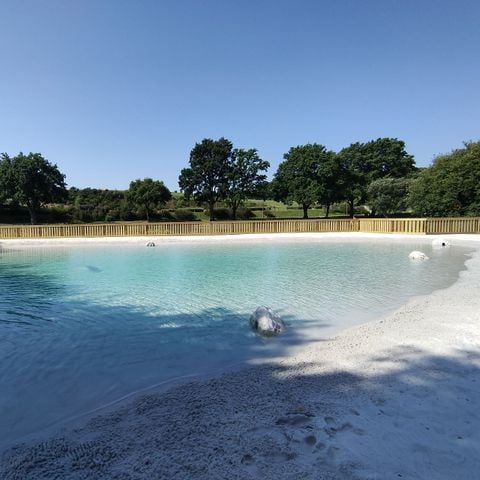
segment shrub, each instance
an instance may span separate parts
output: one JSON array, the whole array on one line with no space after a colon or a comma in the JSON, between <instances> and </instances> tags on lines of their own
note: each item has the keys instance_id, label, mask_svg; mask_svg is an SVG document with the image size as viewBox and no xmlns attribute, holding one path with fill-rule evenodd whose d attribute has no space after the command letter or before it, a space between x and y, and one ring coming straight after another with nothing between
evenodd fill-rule
<instances>
[{"instance_id":1,"label":"shrub","mask_svg":"<svg viewBox=\"0 0 480 480\"><path fill-rule=\"evenodd\" d=\"M248 220L254 218L255 216L252 210L248 208L243 207L239 207L241 208L238 208L236 218L239 220Z\"/></svg>"},{"instance_id":2,"label":"shrub","mask_svg":"<svg viewBox=\"0 0 480 480\"><path fill-rule=\"evenodd\" d=\"M217 220L230 220L231 218L231 213L229 209L225 208L219 208L214 210L214 218Z\"/></svg>"},{"instance_id":3,"label":"shrub","mask_svg":"<svg viewBox=\"0 0 480 480\"><path fill-rule=\"evenodd\" d=\"M179 209L174 212L174 216L175 220L180 221L196 221L197 219L195 213L190 210L186 209Z\"/></svg>"}]
</instances>

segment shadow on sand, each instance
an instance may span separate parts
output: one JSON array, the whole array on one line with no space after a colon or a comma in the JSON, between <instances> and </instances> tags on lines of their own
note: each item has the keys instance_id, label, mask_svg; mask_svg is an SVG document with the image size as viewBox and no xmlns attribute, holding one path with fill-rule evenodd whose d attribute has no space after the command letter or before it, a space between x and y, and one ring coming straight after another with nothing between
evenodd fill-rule
<instances>
[{"instance_id":1,"label":"shadow on sand","mask_svg":"<svg viewBox=\"0 0 480 480\"><path fill-rule=\"evenodd\" d=\"M380 373L366 377L348 371L325 369L320 358L317 362L289 367L272 364L254 367L204 382L193 382L162 393L145 395L110 413L97 416L81 427L41 443L19 446L3 454L0 478L7 480L76 479L274 479L444 479L469 480L475 478L480 468L479 351L457 351L455 356L434 356L409 345L384 352L369 359Z\"/></svg>"}]
</instances>

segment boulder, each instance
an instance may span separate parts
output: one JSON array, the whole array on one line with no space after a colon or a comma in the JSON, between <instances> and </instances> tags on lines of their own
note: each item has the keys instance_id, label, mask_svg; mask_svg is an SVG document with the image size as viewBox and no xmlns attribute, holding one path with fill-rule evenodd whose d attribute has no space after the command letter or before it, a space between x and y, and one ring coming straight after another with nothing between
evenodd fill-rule
<instances>
[{"instance_id":1,"label":"boulder","mask_svg":"<svg viewBox=\"0 0 480 480\"><path fill-rule=\"evenodd\" d=\"M266 306L259 306L252 314L250 317L250 324L252 328L258 333L262 335L268 336L277 334L281 332L285 329L285 324L279 315L275 314L270 307Z\"/></svg>"},{"instance_id":2,"label":"boulder","mask_svg":"<svg viewBox=\"0 0 480 480\"><path fill-rule=\"evenodd\" d=\"M448 247L450 246L450 242L448 240L441 238L437 238L432 241L432 247L435 248L443 248Z\"/></svg>"},{"instance_id":3,"label":"boulder","mask_svg":"<svg viewBox=\"0 0 480 480\"><path fill-rule=\"evenodd\" d=\"M429 258L425 253L418 251L412 251L409 255L410 260L421 261L430 259Z\"/></svg>"}]
</instances>

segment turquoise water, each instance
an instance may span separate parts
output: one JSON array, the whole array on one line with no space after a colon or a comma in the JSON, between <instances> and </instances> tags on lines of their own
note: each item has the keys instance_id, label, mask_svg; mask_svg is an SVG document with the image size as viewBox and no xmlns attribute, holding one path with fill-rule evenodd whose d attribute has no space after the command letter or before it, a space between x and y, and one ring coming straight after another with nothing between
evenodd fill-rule
<instances>
[{"instance_id":1,"label":"turquoise water","mask_svg":"<svg viewBox=\"0 0 480 480\"><path fill-rule=\"evenodd\" d=\"M453 284L466 259L467 249L456 247L436 251L417 243L329 243L276 241L269 243L196 244L166 244L155 247L114 245L55 248L41 248L0 252L0 442L7 443L151 385L180 376L220 370L242 361L263 359L290 352L308 342L320 340L342 328L368 320L400 306L410 297ZM261 304L269 305L287 321L288 329L284 335L266 340L257 336L248 327L249 314ZM428 262L412 263L407 254L414 249L424 250L431 258Z\"/></svg>"}]
</instances>

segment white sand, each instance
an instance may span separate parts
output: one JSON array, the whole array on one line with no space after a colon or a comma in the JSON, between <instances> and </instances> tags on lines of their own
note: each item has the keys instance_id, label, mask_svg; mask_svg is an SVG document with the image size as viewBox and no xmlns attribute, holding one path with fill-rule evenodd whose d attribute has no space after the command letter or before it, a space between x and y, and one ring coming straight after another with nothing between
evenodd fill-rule
<instances>
[{"instance_id":1,"label":"white sand","mask_svg":"<svg viewBox=\"0 0 480 480\"><path fill-rule=\"evenodd\" d=\"M96 417L47 441L18 447L5 453L0 464L0 479L54 479L383 479L468 480L480 478L480 251L476 251L457 283L447 289L415 299L389 317L349 329L331 340L310 346L294 358L285 358L268 365L256 366L211 380L189 383L162 393L145 395L115 410ZM456 235L447 237L453 243L480 246L480 236ZM372 239L378 235L360 236Z\"/></svg>"}]
</instances>

